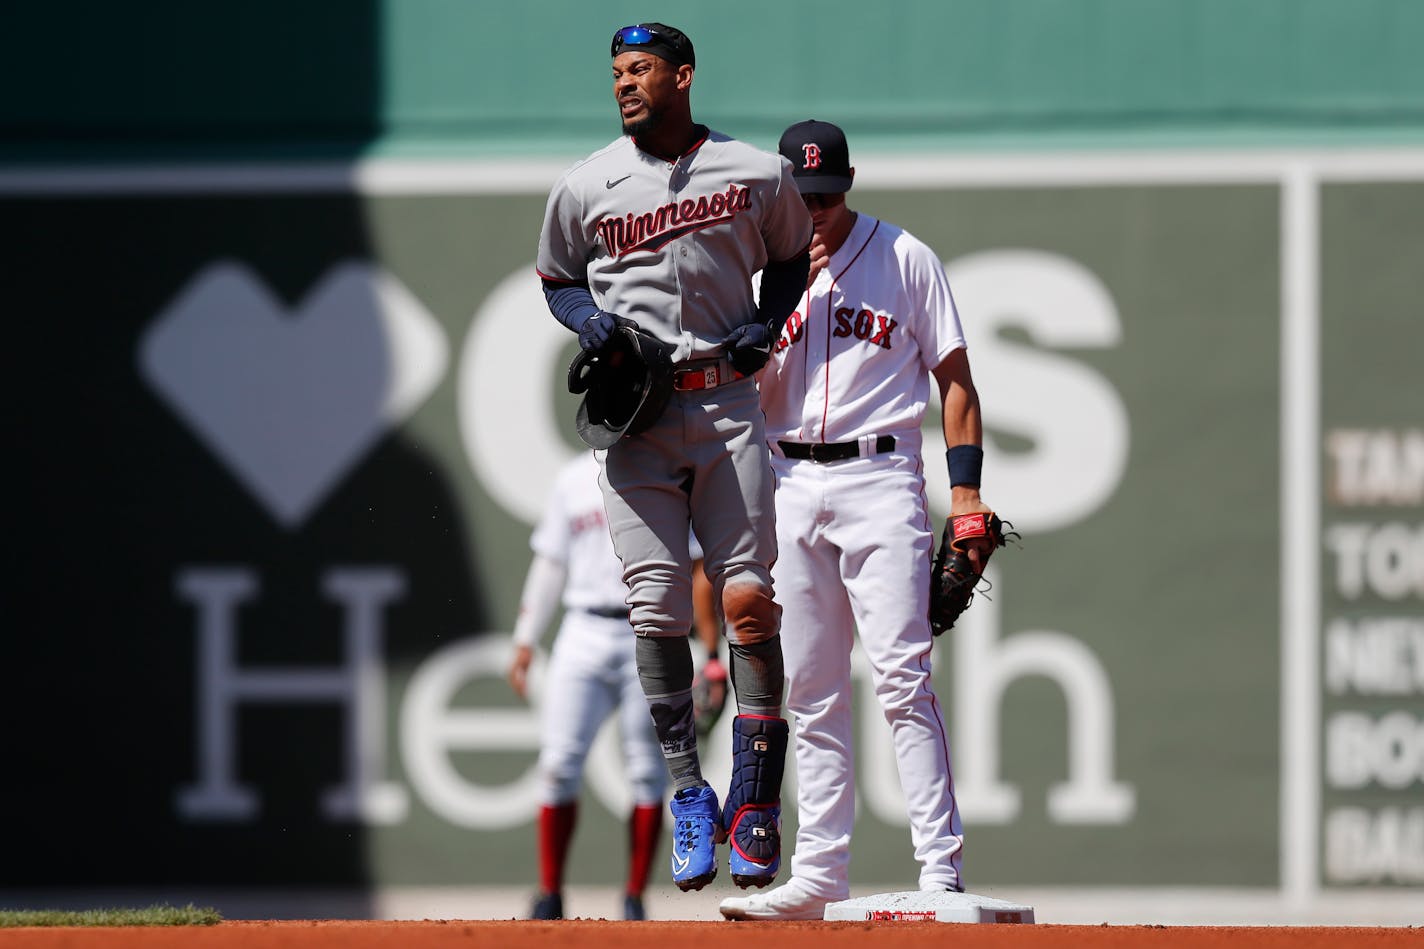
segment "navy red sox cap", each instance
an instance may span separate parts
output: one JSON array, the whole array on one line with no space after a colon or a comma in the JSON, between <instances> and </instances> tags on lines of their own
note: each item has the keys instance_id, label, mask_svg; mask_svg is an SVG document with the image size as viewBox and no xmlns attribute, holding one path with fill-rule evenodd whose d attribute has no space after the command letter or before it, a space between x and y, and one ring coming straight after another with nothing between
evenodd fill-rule
<instances>
[{"instance_id":1,"label":"navy red sox cap","mask_svg":"<svg viewBox=\"0 0 1424 949\"><path fill-rule=\"evenodd\" d=\"M844 133L839 127L831 123L811 119L789 126L780 138L779 153L791 163L798 190L804 194L830 194L848 192L852 186L852 176L847 143Z\"/></svg>"},{"instance_id":2,"label":"navy red sox cap","mask_svg":"<svg viewBox=\"0 0 1424 949\"><path fill-rule=\"evenodd\" d=\"M632 50L648 52L676 65L689 65L696 69L695 54L691 40L678 29L659 23L651 22L623 27L615 32L611 45L611 54L614 59L622 52Z\"/></svg>"}]
</instances>

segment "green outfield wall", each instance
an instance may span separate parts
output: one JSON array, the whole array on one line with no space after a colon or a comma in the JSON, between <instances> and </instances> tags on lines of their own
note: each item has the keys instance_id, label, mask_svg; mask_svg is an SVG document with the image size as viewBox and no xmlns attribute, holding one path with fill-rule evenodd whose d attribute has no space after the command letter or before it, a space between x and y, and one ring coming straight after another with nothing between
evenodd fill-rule
<instances>
[{"instance_id":1,"label":"green outfield wall","mask_svg":"<svg viewBox=\"0 0 1424 949\"><path fill-rule=\"evenodd\" d=\"M559 463L579 449L564 373L577 345L547 314L532 266L545 195L562 166L614 134L601 37L643 14L629 5L417 3L247 6L221 16L158 3L75 21L36 7L0 37L7 72L0 196L15 450L0 695L10 738L0 793L8 827L0 888L535 885L537 705L519 702L502 679L532 530ZM1024 535L993 562L993 589L935 649L936 685L952 731L970 886L1255 887L1307 904L1336 893L1424 888L1424 150L1419 144L1421 6L1402 2L1038 2L689 6L658 14L694 35L701 66L694 100L708 121L769 148L781 126L811 114L846 124L858 170L852 206L907 227L944 260L961 310L985 414L985 493ZM886 729L860 670L855 882L908 887L916 876ZM627 791L609 731L592 754L569 880L585 885L620 880ZM726 783L728 723L706 754L710 778ZM929 463L931 507L947 512L948 478ZM60 37L80 69L63 72L42 52Z\"/></svg>"},{"instance_id":2,"label":"green outfield wall","mask_svg":"<svg viewBox=\"0 0 1424 949\"><path fill-rule=\"evenodd\" d=\"M27 320L12 332L23 350L60 359L65 385L32 384L24 423L35 501L16 514L27 554L11 565L17 612L37 625L7 640L9 685L36 758L6 790L7 806L37 817L19 828L10 882L159 881L181 866L183 880L417 884L533 880L535 718L501 679L533 524L559 461L575 451L572 398L559 387L573 342L545 313L531 267L542 193L488 193L433 179L424 193L283 193L278 178L238 193L7 196L3 204ZM1421 409L1419 271L1402 249L1417 242L1424 180L1333 183L1330 160L1242 172L1220 155L1214 163L1043 161L999 185L868 185L856 203L920 233L945 259L964 315L988 430L986 489L1025 532L1024 546L995 561L995 590L937 650L939 684L953 729L973 879L989 882L1276 886L1303 872L1311 885L1420 884ZM861 880L914 878L889 744L862 683L861 820L854 869ZM600 880L620 825L588 818L575 855L574 880ZM627 803L615 753L603 743L590 772L590 816ZM56 836L94 845L82 878ZM948 484L931 465L932 504L944 514ZM952 178L964 170L930 164L913 173Z\"/></svg>"},{"instance_id":3,"label":"green outfield wall","mask_svg":"<svg viewBox=\"0 0 1424 949\"><path fill-rule=\"evenodd\" d=\"M699 71L693 101L704 121L740 137L773 142L789 118L814 114L840 121L866 146L913 147L1128 143L1419 141L1424 127L1424 66L1416 52L1424 35L1424 7L1410 0L892 0L886 3L816 2L629 3L325 0L194 6L169 0L138 4L27 5L6 15L11 26L0 33L0 78L13 94L0 101L0 156L22 159L223 155L581 153L617 134L609 98L607 39L622 24L655 17L684 29L696 43Z\"/></svg>"}]
</instances>

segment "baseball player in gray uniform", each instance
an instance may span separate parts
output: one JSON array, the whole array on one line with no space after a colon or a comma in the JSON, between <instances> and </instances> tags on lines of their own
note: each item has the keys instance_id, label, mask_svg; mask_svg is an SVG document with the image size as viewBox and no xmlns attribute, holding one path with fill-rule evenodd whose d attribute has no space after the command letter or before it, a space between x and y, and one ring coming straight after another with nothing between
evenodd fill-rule
<instances>
[{"instance_id":1,"label":"baseball player in gray uniform","mask_svg":"<svg viewBox=\"0 0 1424 949\"><path fill-rule=\"evenodd\" d=\"M781 712L784 688L779 609L773 600L770 568L776 557L772 478L755 372L762 368L806 282L812 225L787 161L692 122L690 99L695 67L693 44L682 32L658 22L617 29L611 44L613 91L625 134L566 171L550 191L536 262L552 314L590 351L601 351L616 327L631 322L670 348L675 365L673 394L661 417L643 433L624 437L601 455L601 479L612 537L628 587L638 672L673 785L672 879L682 890L701 889L717 874L716 844L728 839L730 875L739 886L766 886L780 867L780 787L789 731ZM722 802L701 775L692 702L693 662L687 634L693 621L689 522L704 551L707 571L723 610L735 699L733 780ZM761 272L759 300L750 279Z\"/></svg>"},{"instance_id":2,"label":"baseball player in gray uniform","mask_svg":"<svg viewBox=\"0 0 1424 949\"><path fill-rule=\"evenodd\" d=\"M612 548L598 476L598 463L592 452L582 452L560 469L551 498L529 541L534 554L524 585L512 638L514 647L507 680L521 698L527 697L534 652L560 604L565 610L544 675L540 712L538 849L541 887L530 914L535 919L563 919L563 875L577 820L585 764L601 726L616 713L632 807L627 820L629 855L623 902L624 919L644 920L643 894L660 840L667 776L638 679L622 570ZM697 635L710 656L715 656L720 638L696 538L690 538L697 592Z\"/></svg>"},{"instance_id":3,"label":"baseball player in gray uniform","mask_svg":"<svg viewBox=\"0 0 1424 949\"><path fill-rule=\"evenodd\" d=\"M780 142L815 222L811 278L760 380L775 477L779 551L775 579L786 626L787 704L796 721L798 830L789 881L771 891L723 900L720 912L731 919L821 919L827 903L849 897L850 842L855 815L850 655L857 636L870 666L874 691L891 730L923 890L960 890L963 835L953 787L949 741L931 678L932 632L928 617L933 535L925 498L920 432L933 375L938 385L956 515L989 510L979 495L982 425L959 317L942 264L929 247L895 225L849 210L844 199L854 176L843 131L827 122L807 121L788 127Z\"/></svg>"}]
</instances>

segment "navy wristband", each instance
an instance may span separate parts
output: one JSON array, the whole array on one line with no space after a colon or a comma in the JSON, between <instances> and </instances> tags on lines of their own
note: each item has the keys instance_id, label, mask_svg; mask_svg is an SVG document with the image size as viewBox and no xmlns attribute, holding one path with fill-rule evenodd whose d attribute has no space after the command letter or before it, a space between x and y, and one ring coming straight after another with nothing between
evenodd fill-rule
<instances>
[{"instance_id":1,"label":"navy wristband","mask_svg":"<svg viewBox=\"0 0 1424 949\"><path fill-rule=\"evenodd\" d=\"M978 486L981 482L983 451L980 446L969 444L961 444L949 448L946 453L951 486L964 485Z\"/></svg>"},{"instance_id":2,"label":"navy wristband","mask_svg":"<svg viewBox=\"0 0 1424 949\"><path fill-rule=\"evenodd\" d=\"M543 280L543 290L549 308L559 322L575 333L581 332L587 320L601 312L595 303L587 284L561 284L548 280Z\"/></svg>"}]
</instances>

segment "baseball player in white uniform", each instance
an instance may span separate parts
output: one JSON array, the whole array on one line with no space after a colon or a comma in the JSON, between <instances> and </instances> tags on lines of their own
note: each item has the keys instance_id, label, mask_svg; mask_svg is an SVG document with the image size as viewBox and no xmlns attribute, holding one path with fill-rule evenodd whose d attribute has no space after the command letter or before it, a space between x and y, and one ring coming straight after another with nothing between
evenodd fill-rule
<instances>
[{"instance_id":1,"label":"baseball player in white uniform","mask_svg":"<svg viewBox=\"0 0 1424 949\"><path fill-rule=\"evenodd\" d=\"M789 881L771 891L724 900L720 912L731 919L821 919L827 902L848 898L850 843L855 815L850 656L857 631L892 736L923 890L961 890L962 830L953 787L949 740L931 678L932 633L927 616L934 537L926 504L920 431L933 374L939 385L957 514L987 508L979 498L980 414L956 307L942 264L930 248L898 227L849 209L844 202L854 176L843 132L832 124L812 120L788 127L780 143L815 223L811 278L759 381L775 477L779 557L773 572L783 614L787 704L796 721L798 830Z\"/></svg>"},{"instance_id":2,"label":"baseball player in white uniform","mask_svg":"<svg viewBox=\"0 0 1424 949\"><path fill-rule=\"evenodd\" d=\"M730 840L729 871L740 886L766 886L780 865L780 785L789 729L781 715L784 687L778 608L772 597L771 565L776 557L772 479L755 374L804 288L812 226L786 161L692 122L690 102L696 55L686 34L661 23L645 23L618 29L611 44L613 88L625 135L564 172L550 192L536 262L551 310L589 352L602 350L616 326L631 322L670 348L675 365L673 394L661 417L647 430L621 439L603 454L601 480L615 548L628 586L638 670L673 784L673 880L683 890L705 887L717 874L716 842ZM702 777L692 713L691 561L685 542L689 522L698 537L726 624L730 669L739 715L734 719L733 780L723 801ZM750 282L762 272L759 300Z\"/></svg>"}]
</instances>

